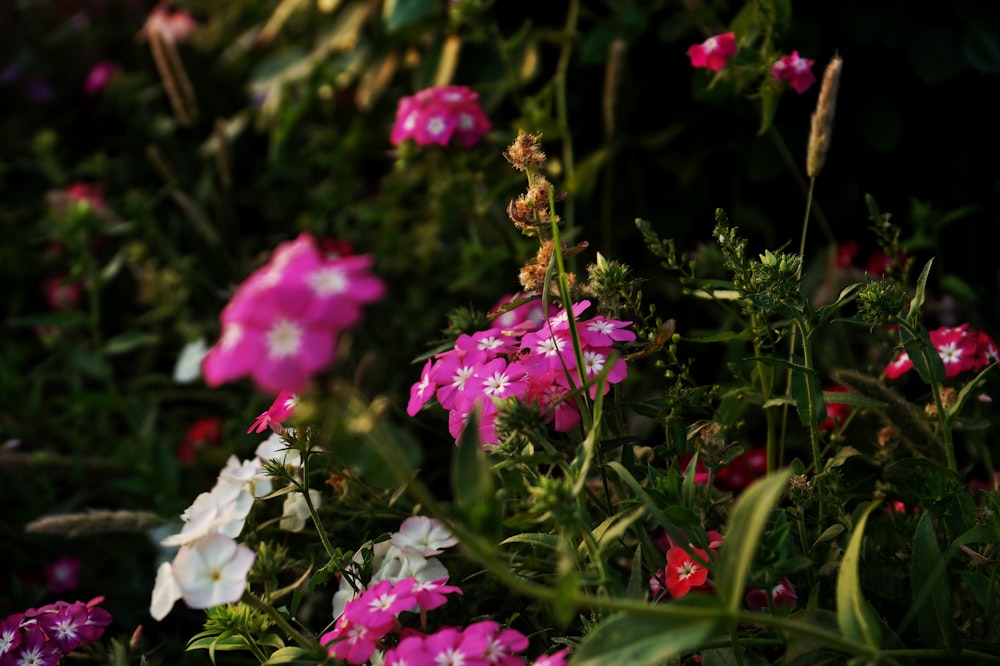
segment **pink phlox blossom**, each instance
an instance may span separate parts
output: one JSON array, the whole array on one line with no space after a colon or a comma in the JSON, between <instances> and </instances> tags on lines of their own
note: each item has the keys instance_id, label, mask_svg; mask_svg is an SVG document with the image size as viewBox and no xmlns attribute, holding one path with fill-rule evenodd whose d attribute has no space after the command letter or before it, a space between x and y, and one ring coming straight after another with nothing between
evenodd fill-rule
<instances>
[{"instance_id":1,"label":"pink phlox blossom","mask_svg":"<svg viewBox=\"0 0 1000 666\"><path fill-rule=\"evenodd\" d=\"M607 319L602 316L598 316L585 322L581 322L578 328L581 341L586 344L593 347L605 347L610 346L617 342L631 342L636 340L636 333L625 328L632 324L631 320L626 322Z\"/></svg>"},{"instance_id":2,"label":"pink phlox blossom","mask_svg":"<svg viewBox=\"0 0 1000 666\"><path fill-rule=\"evenodd\" d=\"M731 56L735 54L737 49L734 32L729 32L710 37L701 44L692 45L687 52L693 67L707 69L711 71L720 71L727 63Z\"/></svg>"},{"instance_id":3,"label":"pink phlox blossom","mask_svg":"<svg viewBox=\"0 0 1000 666\"><path fill-rule=\"evenodd\" d=\"M793 51L791 55L784 56L773 64L771 70L772 78L777 82L790 84L798 94L802 94L815 83L815 77L811 70L814 60L800 57L797 51Z\"/></svg>"},{"instance_id":4,"label":"pink phlox blossom","mask_svg":"<svg viewBox=\"0 0 1000 666\"><path fill-rule=\"evenodd\" d=\"M543 374L530 374L526 397L529 402L534 400L547 421L552 423L558 432L568 432L580 422L580 414L574 401L568 398L570 391L565 387L555 382L556 372L550 371Z\"/></svg>"},{"instance_id":5,"label":"pink phlox blossom","mask_svg":"<svg viewBox=\"0 0 1000 666\"><path fill-rule=\"evenodd\" d=\"M449 627L427 636L424 642L424 653L432 659L435 666L489 666L485 655L490 639L484 632L477 630L472 631Z\"/></svg>"},{"instance_id":6,"label":"pink phlox blossom","mask_svg":"<svg viewBox=\"0 0 1000 666\"><path fill-rule=\"evenodd\" d=\"M751 611L760 613L767 611L772 608L790 611L795 609L797 605L797 594L788 578L784 577L769 592L765 589L755 588L749 590L746 594L746 604Z\"/></svg>"},{"instance_id":7,"label":"pink phlox blossom","mask_svg":"<svg viewBox=\"0 0 1000 666\"><path fill-rule=\"evenodd\" d=\"M404 141L411 140L422 146L438 144L446 147L453 137L466 149L471 148L492 126L478 102L478 94L465 86L444 86L425 89L412 96L404 97L399 102L395 122L390 135L392 145L398 145Z\"/></svg>"},{"instance_id":8,"label":"pink phlox blossom","mask_svg":"<svg viewBox=\"0 0 1000 666\"><path fill-rule=\"evenodd\" d=\"M948 379L970 370L978 372L998 359L998 350L996 344L986 333L970 328L967 322L955 327L942 327L929 332L929 339L943 362ZM885 369L885 374L888 379L896 379L911 369L913 364L906 351L901 350Z\"/></svg>"},{"instance_id":9,"label":"pink phlox blossom","mask_svg":"<svg viewBox=\"0 0 1000 666\"><path fill-rule=\"evenodd\" d=\"M64 606L51 612L44 613L38 616L38 625L50 639L54 641L60 651L65 655L84 643L84 630L86 626L89 614L87 607L81 601L73 604Z\"/></svg>"},{"instance_id":10,"label":"pink phlox blossom","mask_svg":"<svg viewBox=\"0 0 1000 666\"><path fill-rule=\"evenodd\" d=\"M371 627L350 621L345 611L335 623L333 630L324 634L320 638L320 644L328 649L327 653L351 664L363 664L369 660L375 651L378 641L390 631L395 621L394 619L379 627Z\"/></svg>"},{"instance_id":11,"label":"pink phlox blossom","mask_svg":"<svg viewBox=\"0 0 1000 666\"><path fill-rule=\"evenodd\" d=\"M358 597L346 604L344 613L352 623L361 624L371 629L375 629L392 625L395 618L399 613L413 608L417 601L412 589L417 581L411 577L394 582L387 580L381 581L361 592Z\"/></svg>"},{"instance_id":12,"label":"pink phlox blossom","mask_svg":"<svg viewBox=\"0 0 1000 666\"><path fill-rule=\"evenodd\" d=\"M60 661L63 655L54 641L49 638L36 621L26 621L21 624L21 634L19 644L0 658L4 666L56 666Z\"/></svg>"},{"instance_id":13,"label":"pink phlox blossom","mask_svg":"<svg viewBox=\"0 0 1000 666\"><path fill-rule=\"evenodd\" d=\"M417 581L414 585L412 591L416 599L416 603L422 611L432 610L446 603L447 599L446 594L456 593L463 594L462 589L456 586L446 585L447 577L432 581Z\"/></svg>"},{"instance_id":14,"label":"pink phlox blossom","mask_svg":"<svg viewBox=\"0 0 1000 666\"><path fill-rule=\"evenodd\" d=\"M150 13L139 34L141 40L146 41L154 31L174 42L186 41L199 26L185 10L172 11L163 4L158 4Z\"/></svg>"},{"instance_id":15,"label":"pink phlox blossom","mask_svg":"<svg viewBox=\"0 0 1000 666\"><path fill-rule=\"evenodd\" d=\"M286 389L279 392L275 400L265 412L261 413L247 431L247 435L252 432L260 433L269 428L275 432L280 433L283 429L280 424L293 415L299 399L297 394Z\"/></svg>"},{"instance_id":16,"label":"pink phlox blossom","mask_svg":"<svg viewBox=\"0 0 1000 666\"><path fill-rule=\"evenodd\" d=\"M567 647L550 655L544 655L532 662L531 666L566 666L566 659L572 651L572 648Z\"/></svg>"},{"instance_id":17,"label":"pink phlox blossom","mask_svg":"<svg viewBox=\"0 0 1000 666\"><path fill-rule=\"evenodd\" d=\"M90 95L95 95L107 87L111 81L120 71L120 67L115 63L108 61L100 61L94 65L88 74L84 82L83 89L85 94Z\"/></svg>"},{"instance_id":18,"label":"pink phlox blossom","mask_svg":"<svg viewBox=\"0 0 1000 666\"><path fill-rule=\"evenodd\" d=\"M428 358L421 372L420 380L411 386L410 397L407 406L407 414L412 417L416 415L431 398L434 397L437 387L432 376L432 372L434 368L433 361Z\"/></svg>"},{"instance_id":19,"label":"pink phlox blossom","mask_svg":"<svg viewBox=\"0 0 1000 666\"><path fill-rule=\"evenodd\" d=\"M21 627L24 617L24 613L17 613L0 620L0 660L6 655L13 652L21 642Z\"/></svg>"},{"instance_id":20,"label":"pink phlox blossom","mask_svg":"<svg viewBox=\"0 0 1000 666\"><path fill-rule=\"evenodd\" d=\"M523 666L524 659L515 655L528 647L529 642L526 636L520 632L510 628L502 629L498 623L491 621L480 621L465 628L463 633L468 634L479 633L486 637L487 641L483 656L491 666Z\"/></svg>"},{"instance_id":21,"label":"pink phlox blossom","mask_svg":"<svg viewBox=\"0 0 1000 666\"><path fill-rule=\"evenodd\" d=\"M357 255L327 259L320 253L312 236L304 232L296 240L278 245L267 265L257 270L242 284L221 314L222 334L219 342L210 349L202 363L203 376L211 387L249 374L262 390L275 393L286 391L297 392L303 389L312 375L327 366L333 359L336 340L341 331L358 323L362 306L384 296L384 286L380 279L367 272L373 260L369 256Z\"/></svg>"},{"instance_id":22,"label":"pink phlox blossom","mask_svg":"<svg viewBox=\"0 0 1000 666\"><path fill-rule=\"evenodd\" d=\"M45 568L48 590L54 594L60 594L75 589L78 585L78 576L82 562L77 558L63 554L52 562Z\"/></svg>"}]
</instances>

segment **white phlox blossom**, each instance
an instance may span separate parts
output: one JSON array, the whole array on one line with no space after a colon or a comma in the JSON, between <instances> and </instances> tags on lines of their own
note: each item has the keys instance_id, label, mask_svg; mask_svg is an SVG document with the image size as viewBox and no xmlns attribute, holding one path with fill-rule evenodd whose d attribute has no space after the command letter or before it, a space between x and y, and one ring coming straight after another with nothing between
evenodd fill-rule
<instances>
[{"instance_id":1,"label":"white phlox blossom","mask_svg":"<svg viewBox=\"0 0 1000 666\"><path fill-rule=\"evenodd\" d=\"M395 547L402 548L409 546L416 550L424 557L441 554L445 548L451 547L457 544L458 540L450 530L439 521L425 516L412 516L404 521L401 525L399 531L393 534L390 541Z\"/></svg>"},{"instance_id":2,"label":"white phlox blossom","mask_svg":"<svg viewBox=\"0 0 1000 666\"><path fill-rule=\"evenodd\" d=\"M291 492L286 495L283 505L281 518L279 524L281 529L293 532L300 532L304 527L310 516L309 508L304 496L301 492ZM321 504L321 493L314 489L309 489L309 497L314 507L318 508Z\"/></svg>"}]
</instances>

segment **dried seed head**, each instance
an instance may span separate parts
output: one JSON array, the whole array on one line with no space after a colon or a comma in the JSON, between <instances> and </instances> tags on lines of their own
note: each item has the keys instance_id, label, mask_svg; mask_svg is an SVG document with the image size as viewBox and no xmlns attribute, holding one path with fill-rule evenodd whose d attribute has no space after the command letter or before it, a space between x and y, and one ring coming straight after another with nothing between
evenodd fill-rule
<instances>
[{"instance_id":1,"label":"dried seed head","mask_svg":"<svg viewBox=\"0 0 1000 666\"><path fill-rule=\"evenodd\" d=\"M545 154L541 149L539 140L541 135L526 134L522 129L514 141L504 153L504 156L513 167L518 170L535 172L542 168L546 160Z\"/></svg>"},{"instance_id":2,"label":"dried seed head","mask_svg":"<svg viewBox=\"0 0 1000 666\"><path fill-rule=\"evenodd\" d=\"M811 178L817 177L825 162L831 139L835 112L837 95L842 66L842 60L839 55L835 55L826 68L820 91L816 110L812 116L811 130L808 143L807 156L807 175Z\"/></svg>"}]
</instances>

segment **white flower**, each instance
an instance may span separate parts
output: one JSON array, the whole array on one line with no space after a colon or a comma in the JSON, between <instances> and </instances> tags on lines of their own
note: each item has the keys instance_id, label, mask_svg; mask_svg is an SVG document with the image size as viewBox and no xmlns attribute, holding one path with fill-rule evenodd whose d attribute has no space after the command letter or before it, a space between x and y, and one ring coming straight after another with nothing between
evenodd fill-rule
<instances>
[{"instance_id":1,"label":"white flower","mask_svg":"<svg viewBox=\"0 0 1000 666\"><path fill-rule=\"evenodd\" d=\"M390 540L393 545L401 549L410 546L425 557L439 554L446 548L456 545L459 540L440 521L424 516L412 516L404 521L401 525L399 531L393 534Z\"/></svg>"},{"instance_id":2,"label":"white flower","mask_svg":"<svg viewBox=\"0 0 1000 666\"><path fill-rule=\"evenodd\" d=\"M267 475L261 462L257 457L240 462L235 456L230 456L225 467L220 473L216 485L227 483L235 484L248 492L254 497L262 497L269 494L272 489L272 483Z\"/></svg>"},{"instance_id":3,"label":"white flower","mask_svg":"<svg viewBox=\"0 0 1000 666\"><path fill-rule=\"evenodd\" d=\"M178 358L173 371L173 377L175 382L183 384L193 382L201 376L200 366L208 350L208 346L204 337L197 340L187 343L183 348Z\"/></svg>"},{"instance_id":4,"label":"white flower","mask_svg":"<svg viewBox=\"0 0 1000 666\"><path fill-rule=\"evenodd\" d=\"M407 578L415 578L420 582L427 582L449 577L448 569L436 558L425 558L416 550L408 546L401 549L393 545L388 540L371 546L362 546L353 558L352 567L355 573L359 572L364 559L364 550L369 547L372 552L372 566L374 572L370 580L361 587L362 590L386 579L394 583ZM333 596L333 617L337 618L342 613L347 602L354 598L356 593L347 577L341 577L340 588Z\"/></svg>"},{"instance_id":5,"label":"white flower","mask_svg":"<svg viewBox=\"0 0 1000 666\"><path fill-rule=\"evenodd\" d=\"M283 504L282 515L279 525L281 529L293 532L301 532L310 516L309 509L304 496L301 492L290 492L286 497ZM321 495L318 490L309 489L309 496L314 508L319 508L321 501Z\"/></svg>"},{"instance_id":6,"label":"white flower","mask_svg":"<svg viewBox=\"0 0 1000 666\"><path fill-rule=\"evenodd\" d=\"M290 444L277 433L273 433L256 448L255 455L264 462L269 460L273 460L281 464L293 473L302 467L302 461L300 452L294 448L290 448Z\"/></svg>"},{"instance_id":7,"label":"white flower","mask_svg":"<svg viewBox=\"0 0 1000 666\"><path fill-rule=\"evenodd\" d=\"M185 602L191 608L207 608L239 601L246 587L248 574L256 556L252 550L221 534L211 534L190 545L181 548L172 564L173 575Z\"/></svg>"},{"instance_id":8,"label":"white flower","mask_svg":"<svg viewBox=\"0 0 1000 666\"><path fill-rule=\"evenodd\" d=\"M176 601L182 598L181 590L174 576L171 562L162 562L157 571L150 607L150 615L159 622L169 613Z\"/></svg>"}]
</instances>

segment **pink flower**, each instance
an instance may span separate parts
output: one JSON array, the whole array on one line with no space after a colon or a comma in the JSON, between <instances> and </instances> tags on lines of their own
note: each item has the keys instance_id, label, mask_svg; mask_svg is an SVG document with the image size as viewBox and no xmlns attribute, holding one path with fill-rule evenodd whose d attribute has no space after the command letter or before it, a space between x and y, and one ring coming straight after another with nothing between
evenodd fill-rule
<instances>
[{"instance_id":1,"label":"pink flower","mask_svg":"<svg viewBox=\"0 0 1000 666\"><path fill-rule=\"evenodd\" d=\"M15 665L56 666L63 655L55 644L36 623L25 622L21 626L23 630L20 639L19 644L2 657L4 665L10 664Z\"/></svg>"},{"instance_id":2,"label":"pink flower","mask_svg":"<svg viewBox=\"0 0 1000 666\"><path fill-rule=\"evenodd\" d=\"M82 291L80 283L67 280L64 276L53 276L44 283L46 300L52 310L63 311L72 310L77 307Z\"/></svg>"},{"instance_id":3,"label":"pink flower","mask_svg":"<svg viewBox=\"0 0 1000 666\"><path fill-rule=\"evenodd\" d=\"M198 25L185 10L170 11L165 5L159 4L150 13L138 37L144 41L148 40L152 32L157 32L168 39L178 43L187 40L193 32L197 29Z\"/></svg>"},{"instance_id":4,"label":"pink flower","mask_svg":"<svg viewBox=\"0 0 1000 666\"><path fill-rule=\"evenodd\" d=\"M82 563L79 559L65 554L51 562L45 569L48 589L54 594L60 594L75 589L78 585L78 574Z\"/></svg>"},{"instance_id":5,"label":"pink flower","mask_svg":"<svg viewBox=\"0 0 1000 666\"><path fill-rule=\"evenodd\" d=\"M340 332L357 324L361 317L361 306L381 298L384 294L383 282L368 272L374 259L363 255L328 258L321 255L312 236L304 232L294 241L278 245L269 263L251 275L240 287L220 316L223 326L221 340L206 353L202 366L203 376L211 387L249 374L261 390L274 393L285 391L297 392L305 388L312 374L326 367L333 359L336 340Z\"/></svg>"},{"instance_id":6,"label":"pink flower","mask_svg":"<svg viewBox=\"0 0 1000 666\"><path fill-rule=\"evenodd\" d=\"M801 58L796 50L792 54L781 58L773 64L771 70L772 78L776 81L790 84L797 93L801 94L815 83L815 77L811 70L814 60Z\"/></svg>"},{"instance_id":7,"label":"pink flower","mask_svg":"<svg viewBox=\"0 0 1000 666\"><path fill-rule=\"evenodd\" d=\"M247 431L247 435L252 432L260 433L269 427L272 431L282 433L281 423L293 415L298 402L298 396L291 391L283 390L278 395L268 410L260 414Z\"/></svg>"},{"instance_id":8,"label":"pink flower","mask_svg":"<svg viewBox=\"0 0 1000 666\"><path fill-rule=\"evenodd\" d=\"M465 148L471 148L492 126L478 103L478 94L465 86L443 86L429 88L400 100L390 138L392 144L397 145L410 138L423 147L432 144L447 145L453 137Z\"/></svg>"},{"instance_id":9,"label":"pink flower","mask_svg":"<svg viewBox=\"0 0 1000 666\"><path fill-rule=\"evenodd\" d=\"M573 649L568 647L549 655L544 655L532 662L531 666L566 666L566 659Z\"/></svg>"},{"instance_id":10,"label":"pink flower","mask_svg":"<svg viewBox=\"0 0 1000 666\"><path fill-rule=\"evenodd\" d=\"M107 61L100 61L92 68L84 82L83 89L85 94L90 95L94 95L103 90L120 71L120 67L114 63Z\"/></svg>"},{"instance_id":11,"label":"pink flower","mask_svg":"<svg viewBox=\"0 0 1000 666\"><path fill-rule=\"evenodd\" d=\"M362 664L368 661L374 652L378 641L387 634L393 625L392 621L380 627L374 628L352 622L344 612L337 620L332 631L323 634L320 638L320 644L327 647L329 654L352 664Z\"/></svg>"},{"instance_id":12,"label":"pink flower","mask_svg":"<svg viewBox=\"0 0 1000 666\"><path fill-rule=\"evenodd\" d=\"M727 63L731 56L735 54L737 49L733 31L711 37L702 43L690 47L687 52L693 67L707 69L711 71L720 71Z\"/></svg>"},{"instance_id":13,"label":"pink flower","mask_svg":"<svg viewBox=\"0 0 1000 666\"><path fill-rule=\"evenodd\" d=\"M998 359L998 350L996 344L986 333L972 329L966 323L956 327L942 327L929 332L929 339L944 363L947 379L966 371L979 371ZM914 366L906 351L900 351L892 362L886 367L885 374L888 379L898 378Z\"/></svg>"},{"instance_id":14,"label":"pink flower","mask_svg":"<svg viewBox=\"0 0 1000 666\"><path fill-rule=\"evenodd\" d=\"M10 616L0 621L0 660L3 660L4 656L14 652L21 642L21 634L20 630L24 616L20 613Z\"/></svg>"},{"instance_id":15,"label":"pink flower","mask_svg":"<svg viewBox=\"0 0 1000 666\"><path fill-rule=\"evenodd\" d=\"M344 612L350 622L374 629L392 625L395 618L399 613L410 609L417 603L413 590L416 579L407 578L394 583L389 580L383 580L365 590L355 599L347 603Z\"/></svg>"},{"instance_id":16,"label":"pink flower","mask_svg":"<svg viewBox=\"0 0 1000 666\"><path fill-rule=\"evenodd\" d=\"M751 611L760 613L772 608L779 609L783 608L789 611L794 610L797 605L797 595L789 579L785 577L769 592L764 589L755 588L748 591L746 595L746 602Z\"/></svg>"}]
</instances>

